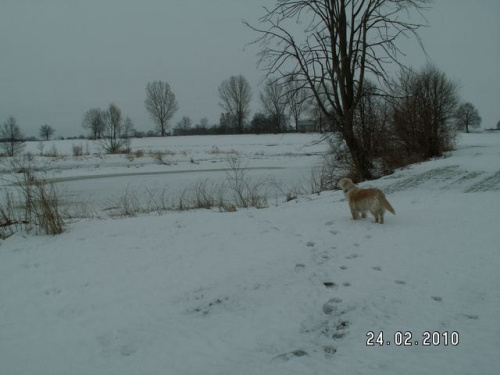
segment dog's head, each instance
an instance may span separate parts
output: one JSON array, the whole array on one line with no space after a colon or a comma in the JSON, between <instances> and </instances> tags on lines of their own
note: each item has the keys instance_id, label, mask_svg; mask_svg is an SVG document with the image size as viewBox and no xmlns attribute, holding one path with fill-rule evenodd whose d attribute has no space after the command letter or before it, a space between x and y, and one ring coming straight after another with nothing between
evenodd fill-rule
<instances>
[{"instance_id":1,"label":"dog's head","mask_svg":"<svg viewBox=\"0 0 500 375\"><path fill-rule=\"evenodd\" d=\"M347 178L343 178L341 179L340 179L337 185L341 189L345 192L346 192L352 188L356 186L355 185L351 179Z\"/></svg>"}]
</instances>

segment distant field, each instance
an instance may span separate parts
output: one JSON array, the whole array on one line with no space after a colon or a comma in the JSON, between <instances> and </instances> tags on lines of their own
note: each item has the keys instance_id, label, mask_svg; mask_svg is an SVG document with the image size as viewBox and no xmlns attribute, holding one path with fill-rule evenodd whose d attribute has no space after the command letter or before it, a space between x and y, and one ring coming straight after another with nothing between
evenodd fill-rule
<instances>
[{"instance_id":1,"label":"distant field","mask_svg":"<svg viewBox=\"0 0 500 375\"><path fill-rule=\"evenodd\" d=\"M27 142L24 153L31 155L28 162L26 157L19 163L27 163L40 174L42 178L53 182L61 193L65 205L85 204L94 210L101 211L116 206L118 200L127 194L142 201L153 195L166 194L173 199L203 181L209 186L219 183L227 178L227 171L230 167L228 159L237 158L240 166L248 170L247 174L249 179L267 183L272 180L290 188L306 184L312 170L320 164L327 147L320 134L282 134L278 135L252 135L196 136L134 139L131 143L131 154L109 155L104 153L99 141L79 140L59 140L40 142ZM9 186L12 181L11 173L13 166L5 162L1 167L5 187ZM276 187L262 186L270 199L282 199L283 192L277 191ZM74 147L81 149L82 156L74 156Z\"/></svg>"}]
</instances>

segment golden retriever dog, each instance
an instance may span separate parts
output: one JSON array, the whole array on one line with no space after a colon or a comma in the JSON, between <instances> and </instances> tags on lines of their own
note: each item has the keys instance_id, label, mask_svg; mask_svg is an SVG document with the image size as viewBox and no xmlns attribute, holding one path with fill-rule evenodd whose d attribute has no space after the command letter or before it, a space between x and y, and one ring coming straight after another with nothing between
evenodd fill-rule
<instances>
[{"instance_id":1,"label":"golden retriever dog","mask_svg":"<svg viewBox=\"0 0 500 375\"><path fill-rule=\"evenodd\" d=\"M376 222L382 224L384 223L384 213L386 209L394 215L395 211L391 205L387 200L383 192L378 189L374 188L363 189L356 186L350 178L343 178L338 182L338 186L343 190L349 205L351 211L352 217L354 220L358 219L360 213L363 218L367 217L365 212L370 211L374 217Z\"/></svg>"}]
</instances>

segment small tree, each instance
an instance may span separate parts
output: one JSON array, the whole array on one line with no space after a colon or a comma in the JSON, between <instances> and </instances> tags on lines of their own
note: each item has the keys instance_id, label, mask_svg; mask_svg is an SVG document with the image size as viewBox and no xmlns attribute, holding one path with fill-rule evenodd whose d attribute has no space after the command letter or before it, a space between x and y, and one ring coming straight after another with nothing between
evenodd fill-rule
<instances>
[{"instance_id":1,"label":"small tree","mask_svg":"<svg viewBox=\"0 0 500 375\"><path fill-rule=\"evenodd\" d=\"M401 144L406 156L418 156L423 159L441 156L443 152L452 148L456 133L452 122L458 101L458 87L453 81L449 80L445 73L440 71L432 65L428 65L418 73L411 72L406 70L401 72L394 96L392 120L394 131Z\"/></svg>"},{"instance_id":2,"label":"small tree","mask_svg":"<svg viewBox=\"0 0 500 375\"><path fill-rule=\"evenodd\" d=\"M310 107L311 103L310 98L311 94L305 85L301 85L298 81L290 80L287 84L286 91L287 89L287 103L290 113L295 125L295 131L298 132L299 131L298 126L299 120L303 113L308 111Z\"/></svg>"},{"instance_id":3,"label":"small tree","mask_svg":"<svg viewBox=\"0 0 500 375\"><path fill-rule=\"evenodd\" d=\"M189 130L191 129L192 123L191 119L189 117L185 116L177 123L177 125L175 129L175 134L178 135L184 135L188 134Z\"/></svg>"},{"instance_id":4,"label":"small tree","mask_svg":"<svg viewBox=\"0 0 500 375\"><path fill-rule=\"evenodd\" d=\"M266 84L263 93L261 93L260 98L265 112L272 122L273 131L277 133L286 131L287 121L286 111L287 101L286 93L283 86L278 82L269 80Z\"/></svg>"},{"instance_id":5,"label":"small tree","mask_svg":"<svg viewBox=\"0 0 500 375\"><path fill-rule=\"evenodd\" d=\"M54 130L50 125L46 124L45 124L41 126L39 131L40 137L48 141L55 131Z\"/></svg>"},{"instance_id":6,"label":"small tree","mask_svg":"<svg viewBox=\"0 0 500 375\"><path fill-rule=\"evenodd\" d=\"M82 122L82 127L89 130L91 138L95 140L100 139L102 135L104 129L103 114L102 110L98 108L91 108L84 114Z\"/></svg>"},{"instance_id":7,"label":"small tree","mask_svg":"<svg viewBox=\"0 0 500 375\"><path fill-rule=\"evenodd\" d=\"M159 132L161 136L165 136L168 128L168 122L179 108L175 95L167 82L159 81L155 81L147 84L146 89L146 95L145 106L152 119L156 124Z\"/></svg>"},{"instance_id":8,"label":"small tree","mask_svg":"<svg viewBox=\"0 0 500 375\"><path fill-rule=\"evenodd\" d=\"M257 134L263 133L267 133L271 132L273 128L272 123L272 121L269 117L262 113L255 113L250 123L250 131Z\"/></svg>"},{"instance_id":9,"label":"small tree","mask_svg":"<svg viewBox=\"0 0 500 375\"><path fill-rule=\"evenodd\" d=\"M7 155L12 157L20 153L24 148L25 138L16 120L12 115L3 123L3 125L0 129L0 136L1 146Z\"/></svg>"},{"instance_id":10,"label":"small tree","mask_svg":"<svg viewBox=\"0 0 500 375\"><path fill-rule=\"evenodd\" d=\"M480 125L482 120L480 116L478 111L472 103L467 102L461 104L456 111L454 115L455 123L458 130L464 130L469 134L469 128L478 128Z\"/></svg>"},{"instance_id":11,"label":"small tree","mask_svg":"<svg viewBox=\"0 0 500 375\"><path fill-rule=\"evenodd\" d=\"M116 153L124 151L130 146L130 139L133 129L132 121L127 117L124 122L121 111L116 104L112 103L107 110L102 113L102 117L104 126L102 134L101 143L106 152L111 153Z\"/></svg>"},{"instance_id":12,"label":"small tree","mask_svg":"<svg viewBox=\"0 0 500 375\"><path fill-rule=\"evenodd\" d=\"M222 82L218 89L219 98L222 101L218 104L225 110L227 115L234 121L234 125L238 133L243 133L245 124L250 112L250 103L252 96L252 90L247 80L241 75L237 76L232 76L228 79Z\"/></svg>"}]
</instances>

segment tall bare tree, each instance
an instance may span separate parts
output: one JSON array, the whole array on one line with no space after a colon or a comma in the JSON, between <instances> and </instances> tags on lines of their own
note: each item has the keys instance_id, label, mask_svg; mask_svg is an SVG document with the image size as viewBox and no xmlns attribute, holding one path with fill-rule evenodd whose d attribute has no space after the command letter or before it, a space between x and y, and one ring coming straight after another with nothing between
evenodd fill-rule
<instances>
[{"instance_id":1,"label":"tall bare tree","mask_svg":"<svg viewBox=\"0 0 500 375\"><path fill-rule=\"evenodd\" d=\"M13 157L20 153L24 148L25 138L18 124L16 119L11 115L3 124L3 125L0 129L0 138L1 146L7 155Z\"/></svg>"},{"instance_id":2,"label":"tall bare tree","mask_svg":"<svg viewBox=\"0 0 500 375\"><path fill-rule=\"evenodd\" d=\"M366 75L370 74L382 80L387 79L386 63L397 62L400 52L396 43L399 38L405 36L416 36L419 41L417 31L423 25L411 21L409 15L419 14L432 0L278 0L273 8L265 9L265 14L261 19L262 27L249 26L261 35L256 42L261 44L260 63L268 76L278 76L280 80L294 80L311 90L319 106L331 122L340 121L341 130L360 178L367 179L372 177L370 158L362 147L354 131L354 114L363 94L363 88ZM321 93L326 93L326 107L320 99Z\"/></svg>"},{"instance_id":3,"label":"tall bare tree","mask_svg":"<svg viewBox=\"0 0 500 375\"><path fill-rule=\"evenodd\" d=\"M103 131L104 125L103 118L103 114L100 108L92 108L85 112L82 122L82 127L89 130L91 137L95 140L100 139Z\"/></svg>"},{"instance_id":4,"label":"tall bare tree","mask_svg":"<svg viewBox=\"0 0 500 375\"><path fill-rule=\"evenodd\" d=\"M461 104L456 111L454 115L456 127L460 130L464 130L469 134L469 128L478 128L480 125L482 120L477 109L472 103L467 102Z\"/></svg>"},{"instance_id":5,"label":"tall bare tree","mask_svg":"<svg viewBox=\"0 0 500 375\"><path fill-rule=\"evenodd\" d=\"M283 85L276 81L268 80L264 88L264 90L260 95L261 102L265 112L272 124L273 130L276 133L284 132L286 130L287 120L286 112L287 102L287 98L285 89Z\"/></svg>"},{"instance_id":6,"label":"tall bare tree","mask_svg":"<svg viewBox=\"0 0 500 375\"><path fill-rule=\"evenodd\" d=\"M46 124L45 124L40 127L39 133L41 137L48 141L55 131L54 130L50 125Z\"/></svg>"},{"instance_id":7,"label":"tall bare tree","mask_svg":"<svg viewBox=\"0 0 500 375\"><path fill-rule=\"evenodd\" d=\"M234 121L234 124L238 133L243 133L245 124L250 112L250 104L252 96L252 90L247 80L241 75L237 76L232 76L228 79L222 82L218 89L219 97L221 101L219 104Z\"/></svg>"},{"instance_id":8,"label":"tall bare tree","mask_svg":"<svg viewBox=\"0 0 500 375\"><path fill-rule=\"evenodd\" d=\"M149 82L146 87L146 95L145 106L152 119L156 124L159 132L161 136L165 136L168 128L168 122L179 108L175 95L167 82L159 81L152 82Z\"/></svg>"}]
</instances>

